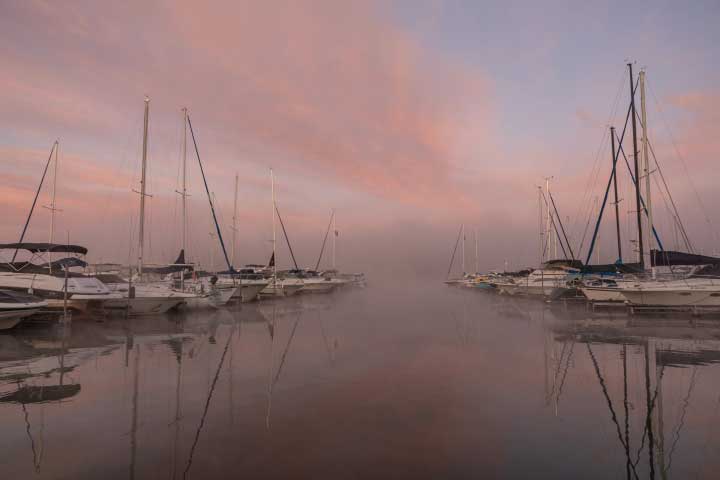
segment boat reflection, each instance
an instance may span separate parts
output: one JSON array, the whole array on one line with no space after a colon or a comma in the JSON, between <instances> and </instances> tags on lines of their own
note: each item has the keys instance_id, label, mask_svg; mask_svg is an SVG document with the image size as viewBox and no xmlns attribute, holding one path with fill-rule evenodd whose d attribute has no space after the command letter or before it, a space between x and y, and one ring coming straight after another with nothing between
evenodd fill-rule
<instances>
[{"instance_id":1,"label":"boat reflection","mask_svg":"<svg viewBox=\"0 0 720 480\"><path fill-rule=\"evenodd\" d=\"M716 322L658 319L645 319L601 320L589 318L571 320L567 318L551 320L550 331L555 342L563 345L548 397L554 399L556 411L568 370L573 368L572 359L576 346L582 346L591 362L593 371L603 397L625 460L625 478L669 478L673 455L678 449L689 410L692 410L693 394L697 387L700 370L720 362L720 326ZM622 401L615 400L618 380L612 373L619 371L617 361L622 370ZM668 399L662 390L669 380L672 393L683 392ZM636 408L632 398L640 399L643 405ZM665 403L669 401L674 412L667 413ZM666 422L672 416L676 417L668 429ZM711 429L717 426L711 423L705 427ZM671 441L669 447L665 440L669 437Z\"/></svg>"}]
</instances>

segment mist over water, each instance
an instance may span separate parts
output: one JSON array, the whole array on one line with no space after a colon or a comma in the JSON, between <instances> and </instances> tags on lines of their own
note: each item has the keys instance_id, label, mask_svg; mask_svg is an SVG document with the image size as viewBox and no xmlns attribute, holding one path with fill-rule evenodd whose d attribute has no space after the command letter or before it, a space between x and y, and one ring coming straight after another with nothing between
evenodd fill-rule
<instances>
[{"instance_id":1,"label":"mist over water","mask_svg":"<svg viewBox=\"0 0 720 480\"><path fill-rule=\"evenodd\" d=\"M387 281L370 277L368 288L244 305L232 309L132 319L74 319L71 327L35 326L0 335L0 422L0 469L7 478L526 478L627 478L662 478L663 464L666 478L717 478L719 437L720 325L711 320L609 318L498 297L423 280Z\"/></svg>"}]
</instances>

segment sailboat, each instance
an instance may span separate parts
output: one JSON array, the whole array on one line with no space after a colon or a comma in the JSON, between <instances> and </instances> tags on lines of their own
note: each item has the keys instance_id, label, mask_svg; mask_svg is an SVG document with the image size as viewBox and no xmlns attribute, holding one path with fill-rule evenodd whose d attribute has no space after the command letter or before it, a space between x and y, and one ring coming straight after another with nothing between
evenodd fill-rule
<instances>
[{"instance_id":1,"label":"sailboat","mask_svg":"<svg viewBox=\"0 0 720 480\"><path fill-rule=\"evenodd\" d=\"M643 114L643 135L642 140L645 165L646 188L646 202L640 192L640 175L638 157L635 100L635 82L632 67L632 63L628 63L630 90L630 100L624 126L620 137L618 137L614 127L610 127L610 136L612 171L606 187L603 203L599 211L588 253L586 263L589 263L597 238L598 231L610 190L611 184L614 191L615 218L618 254L618 261L611 265L586 265L583 270L586 275L581 281L580 288L583 295L592 303L609 304L625 302L625 298L620 291L621 287L637 282L645 273L645 266L643 242L642 213L646 213L649 220L648 236L651 243L654 235L659 244L659 238L652 224L650 202L649 158L646 153L648 148L645 108L644 72L641 72L638 82L641 89L641 106ZM624 157L623 142L629 119L632 119L633 156L635 165L635 172L630 171L635 193L639 251L638 263L623 263L617 178L617 165L621 152ZM616 150L616 138L618 141Z\"/></svg>"},{"instance_id":2,"label":"sailboat","mask_svg":"<svg viewBox=\"0 0 720 480\"><path fill-rule=\"evenodd\" d=\"M271 269L272 275L269 283L260 293L261 296L267 296L282 297L291 296L299 292L304 287L304 280L297 278L288 278L278 277L278 273L276 263L276 215L278 214L275 196L275 191L274 172L270 168L271 184L272 208L272 253L271 258L268 264L268 269Z\"/></svg>"},{"instance_id":3,"label":"sailboat","mask_svg":"<svg viewBox=\"0 0 720 480\"><path fill-rule=\"evenodd\" d=\"M448 285L456 285L454 286L465 285L474 278L466 273L465 262L465 225L461 224L450 261L447 274L444 283ZM451 278L450 276L454 262L458 247L461 243L462 242L461 252L462 262L461 260L462 276Z\"/></svg>"},{"instance_id":4,"label":"sailboat","mask_svg":"<svg viewBox=\"0 0 720 480\"><path fill-rule=\"evenodd\" d=\"M619 285L618 291L634 311L645 308L668 308L683 309L698 313L702 310L710 309L714 310L720 307L720 258L706 256L682 252L668 251L659 252L652 249L653 267L662 266L695 265L692 271L686 277L667 280L649 280L623 283Z\"/></svg>"},{"instance_id":5,"label":"sailboat","mask_svg":"<svg viewBox=\"0 0 720 480\"><path fill-rule=\"evenodd\" d=\"M325 282L329 282L333 287L328 289L324 287L316 288L322 292L329 292L339 287L344 287L353 283L353 279L340 274L336 265L336 245L338 234L336 223L336 214L335 209L332 209L329 223L324 237L319 256L314 269L306 272L313 278L322 278ZM321 271L319 270L321 261L324 253L328 234L332 226L333 233L332 242L332 255L331 268ZM317 283L320 283L318 279Z\"/></svg>"},{"instance_id":6,"label":"sailboat","mask_svg":"<svg viewBox=\"0 0 720 480\"><path fill-rule=\"evenodd\" d=\"M567 235L550 190L549 176L545 183L545 192L538 186L538 192L540 216L544 224L540 236L540 267L531 271L528 275L516 277L508 277L503 280L494 283L501 293L505 294L547 298L556 296L568 289L568 284L578 277L582 268L582 262L576 259L574 252L568 240ZM562 253L565 258L558 258L558 246Z\"/></svg>"},{"instance_id":7,"label":"sailboat","mask_svg":"<svg viewBox=\"0 0 720 480\"><path fill-rule=\"evenodd\" d=\"M218 275L204 272L195 272L190 279L186 279L186 270L194 268L191 264L186 264L184 256L187 246L187 133L189 127L201 173L210 204L211 214L216 226L219 240L227 262L227 255L215 214L214 203L207 184L194 133L187 108L183 108L182 182L182 190L178 192L182 199L182 235L181 255L174 265L181 268L174 273L179 274L179 281L175 281L171 287L173 291L191 294L195 297L188 297L185 301L185 308L200 308L211 307L216 308L227 304L239 288L238 285L221 282ZM228 260L228 268L232 269Z\"/></svg>"},{"instance_id":8,"label":"sailboat","mask_svg":"<svg viewBox=\"0 0 720 480\"><path fill-rule=\"evenodd\" d=\"M236 172L235 179L234 202L232 222L232 233L231 256L230 263L234 269L223 273L218 277L221 284L236 286L232 298L238 300L242 303L252 302L258 299L260 293L270 282L260 275L256 275L253 271L234 271L237 224L237 210L239 177Z\"/></svg>"},{"instance_id":9,"label":"sailboat","mask_svg":"<svg viewBox=\"0 0 720 480\"><path fill-rule=\"evenodd\" d=\"M656 168L652 169L650 163L651 148L648 137L648 124L646 108L645 71L640 72L637 83L640 91L641 115L639 119L642 129L641 145L642 151L638 150L636 138L635 86L632 71L632 64L628 64L630 76L631 98L628 116L632 115L633 147L635 162L635 174L633 180L636 195L639 256L638 263L640 275L632 275L626 278L595 280L596 285L588 281L581 291L592 301L603 301L626 302L631 306L633 312L643 309L655 309L680 308L694 311L698 308L720 307L720 273L717 268L720 259L689 253L664 250L654 226L652 204L650 174L660 170L656 160ZM690 270L690 275L677 276L677 269L670 279L658 278L656 267L669 267L671 271L679 266L709 266L700 274L695 268ZM674 220L679 228L687 247L691 245L671 197ZM614 151L614 129L611 129L614 162L617 162L617 156L622 150L622 136L617 155ZM620 231L618 223L618 251L621 265ZM645 216L647 240L643 237L643 212ZM645 194L641 196L641 178L645 179ZM644 245L647 245L648 262L646 258ZM646 273L645 266L649 263L650 271ZM614 163L612 181L616 173ZM641 159L642 175L638 163ZM617 196L616 192L616 218L617 214Z\"/></svg>"},{"instance_id":10,"label":"sailboat","mask_svg":"<svg viewBox=\"0 0 720 480\"><path fill-rule=\"evenodd\" d=\"M144 100L144 115L140 190L135 192L140 195L140 210L139 221L137 275L133 274L131 266L128 280L123 279L118 276L111 278L105 277L108 286L117 297L107 301L103 304L103 308L110 311L117 310L127 311L130 315L142 315L160 313L164 313L196 298L197 295L172 290L165 282L153 282L143 279L144 267L145 198L149 195L146 190L147 156L149 113L150 100L147 96Z\"/></svg>"}]
</instances>

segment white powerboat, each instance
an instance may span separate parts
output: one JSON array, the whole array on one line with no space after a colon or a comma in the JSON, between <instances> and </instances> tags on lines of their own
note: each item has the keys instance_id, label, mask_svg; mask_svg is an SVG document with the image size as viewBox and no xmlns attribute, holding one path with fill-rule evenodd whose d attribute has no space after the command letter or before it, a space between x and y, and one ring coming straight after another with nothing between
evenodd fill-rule
<instances>
[{"instance_id":1,"label":"white powerboat","mask_svg":"<svg viewBox=\"0 0 720 480\"><path fill-rule=\"evenodd\" d=\"M9 290L0 290L0 330L6 330L14 327L20 323L23 319L36 313L41 309L47 307L47 302L37 297Z\"/></svg>"},{"instance_id":2,"label":"white powerboat","mask_svg":"<svg viewBox=\"0 0 720 480\"><path fill-rule=\"evenodd\" d=\"M0 288L25 293L45 299L48 308L55 309L63 308L67 298L67 306L72 309L82 310L86 308L88 301L101 302L111 291L100 281L94 277L70 271L72 267L83 267L87 265L79 256L87 255L87 248L76 245L61 245L46 243L18 243L0 245L0 250L22 250L31 253L30 260L0 264ZM48 259L49 253L65 253L79 255L42 263L32 263Z\"/></svg>"},{"instance_id":3,"label":"white powerboat","mask_svg":"<svg viewBox=\"0 0 720 480\"><path fill-rule=\"evenodd\" d=\"M512 295L537 296L550 296L554 289L563 287L581 272L575 262L568 260L552 260L547 262L539 269L533 270L528 276L516 278L506 282L500 282L496 284L501 293Z\"/></svg>"},{"instance_id":4,"label":"white powerboat","mask_svg":"<svg viewBox=\"0 0 720 480\"><path fill-rule=\"evenodd\" d=\"M610 302L619 303L625 302L625 298L622 293L620 282L616 279L609 279L601 278L599 279L595 279L583 281L582 285L579 287L584 296L591 302L598 303L606 303Z\"/></svg>"}]
</instances>

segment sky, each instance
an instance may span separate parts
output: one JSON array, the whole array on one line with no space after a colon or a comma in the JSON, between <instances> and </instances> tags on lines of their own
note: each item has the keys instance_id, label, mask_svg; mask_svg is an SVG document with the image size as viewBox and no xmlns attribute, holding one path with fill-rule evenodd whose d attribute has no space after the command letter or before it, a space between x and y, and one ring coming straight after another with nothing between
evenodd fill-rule
<instances>
[{"instance_id":1,"label":"sky","mask_svg":"<svg viewBox=\"0 0 720 480\"><path fill-rule=\"evenodd\" d=\"M646 71L649 137L674 201L696 250L710 253L720 250L716 167L720 146L720 68L718 64L720 6L715 2L669 2L357 1L184 1L128 2L0 0L0 196L2 203L0 237L4 243L18 240L53 142L59 139L54 240L86 245L92 261L136 262L140 171L144 96L150 97L146 261L171 262L181 247L180 180L183 106L188 108L225 242L231 250L234 183L239 176L235 264L267 262L272 248L271 167L275 173L277 202L299 265L315 266L332 208L336 213L336 255L338 268L390 274L409 273L444 277L460 224L466 224L466 270L474 270L476 235L479 269L519 268L538 264L538 188L547 177L572 244L586 255L588 236L611 169L607 130L611 124L621 130L629 94L626 62ZM188 155L189 257L200 264L223 265L196 157ZM657 171L653 173L654 218L667 249L679 244ZM49 240L52 167L26 234L26 241ZM634 234L630 182L625 170L618 175L623 242L627 257ZM613 207L608 205L594 261L616 261ZM278 228L278 263L289 267L291 260ZM332 262L328 251L321 264Z\"/></svg>"}]
</instances>

